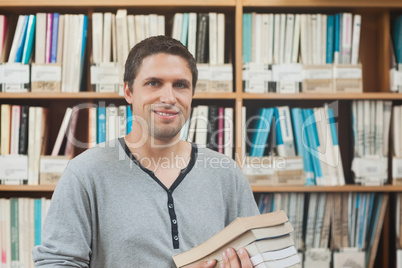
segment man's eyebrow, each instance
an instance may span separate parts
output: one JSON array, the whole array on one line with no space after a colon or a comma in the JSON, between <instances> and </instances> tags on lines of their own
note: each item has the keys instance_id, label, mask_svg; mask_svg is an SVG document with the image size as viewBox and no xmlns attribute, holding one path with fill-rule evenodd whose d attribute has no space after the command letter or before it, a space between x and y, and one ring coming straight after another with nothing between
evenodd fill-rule
<instances>
[{"instance_id":1,"label":"man's eyebrow","mask_svg":"<svg viewBox=\"0 0 402 268\"><path fill-rule=\"evenodd\" d=\"M189 80L185 79L179 79L174 82L179 83L184 83L188 84L191 82Z\"/></svg>"},{"instance_id":2,"label":"man's eyebrow","mask_svg":"<svg viewBox=\"0 0 402 268\"><path fill-rule=\"evenodd\" d=\"M143 80L147 81L162 81L163 79L155 77L148 77Z\"/></svg>"}]
</instances>

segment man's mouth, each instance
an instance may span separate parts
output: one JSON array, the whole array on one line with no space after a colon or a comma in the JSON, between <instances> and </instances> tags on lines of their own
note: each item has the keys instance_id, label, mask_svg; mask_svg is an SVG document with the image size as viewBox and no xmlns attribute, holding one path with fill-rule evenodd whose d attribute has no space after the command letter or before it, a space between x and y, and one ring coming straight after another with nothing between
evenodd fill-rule
<instances>
[{"instance_id":1,"label":"man's mouth","mask_svg":"<svg viewBox=\"0 0 402 268\"><path fill-rule=\"evenodd\" d=\"M156 114L164 116L170 116L178 114L176 111L164 111L166 112L158 111L154 111Z\"/></svg>"}]
</instances>

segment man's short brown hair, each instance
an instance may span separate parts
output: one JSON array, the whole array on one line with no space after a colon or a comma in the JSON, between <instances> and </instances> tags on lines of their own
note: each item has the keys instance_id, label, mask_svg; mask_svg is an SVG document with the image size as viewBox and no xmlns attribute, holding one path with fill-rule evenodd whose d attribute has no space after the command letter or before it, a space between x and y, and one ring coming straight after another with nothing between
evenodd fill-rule
<instances>
[{"instance_id":1,"label":"man's short brown hair","mask_svg":"<svg viewBox=\"0 0 402 268\"><path fill-rule=\"evenodd\" d=\"M131 92L133 88L134 81L141 67L143 59L149 56L161 53L172 55L176 55L182 57L187 63L190 70L192 74L192 81L193 95L198 77L198 72L196 64L196 61L193 56L183 44L179 41L170 37L161 35L157 36L150 37L140 42L133 47L130 52L127 58L125 65L124 82L127 82Z\"/></svg>"}]
</instances>

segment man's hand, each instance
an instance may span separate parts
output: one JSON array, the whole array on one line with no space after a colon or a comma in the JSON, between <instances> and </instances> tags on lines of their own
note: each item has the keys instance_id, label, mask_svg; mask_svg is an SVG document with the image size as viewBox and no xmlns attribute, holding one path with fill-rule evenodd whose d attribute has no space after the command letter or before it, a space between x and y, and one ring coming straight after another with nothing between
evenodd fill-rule
<instances>
[{"instance_id":1,"label":"man's hand","mask_svg":"<svg viewBox=\"0 0 402 268\"><path fill-rule=\"evenodd\" d=\"M247 252L244 248L240 248L238 252L236 254L236 252L233 248L229 248L224 252L222 253L222 257L223 261L220 264L220 268L252 268L253 266Z\"/></svg>"},{"instance_id":2,"label":"man's hand","mask_svg":"<svg viewBox=\"0 0 402 268\"><path fill-rule=\"evenodd\" d=\"M222 254L222 262L220 262L220 268L252 268L253 266L251 262L250 258L247 252L244 248L240 248L238 252L236 254L236 252L233 248L229 248L224 252ZM192 265L186 266L186 268L211 268L215 267L216 263L216 260L208 260L210 261L205 261L197 263Z\"/></svg>"},{"instance_id":3,"label":"man's hand","mask_svg":"<svg viewBox=\"0 0 402 268\"><path fill-rule=\"evenodd\" d=\"M216 260L211 260L207 261L203 261L195 264L193 264L185 267L188 268L211 268L215 267L216 263Z\"/></svg>"}]
</instances>

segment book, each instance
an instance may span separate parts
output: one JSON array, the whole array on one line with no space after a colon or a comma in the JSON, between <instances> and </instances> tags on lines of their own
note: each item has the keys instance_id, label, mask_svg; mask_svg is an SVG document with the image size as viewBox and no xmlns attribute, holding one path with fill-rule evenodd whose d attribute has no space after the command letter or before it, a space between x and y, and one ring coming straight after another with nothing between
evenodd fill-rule
<instances>
[{"instance_id":1,"label":"book","mask_svg":"<svg viewBox=\"0 0 402 268\"><path fill-rule=\"evenodd\" d=\"M12 105L11 108L11 117L10 138L10 154L17 155L19 151L18 145L19 147L19 136L20 128L21 122L20 124L21 114L21 106L17 105Z\"/></svg>"},{"instance_id":2,"label":"book","mask_svg":"<svg viewBox=\"0 0 402 268\"><path fill-rule=\"evenodd\" d=\"M63 141L65 138L70 122L70 120L72 113L72 108L68 107L67 107L62 121L59 130L51 155L54 156L55 156L59 155L60 151Z\"/></svg>"},{"instance_id":3,"label":"book","mask_svg":"<svg viewBox=\"0 0 402 268\"><path fill-rule=\"evenodd\" d=\"M187 47L189 51L193 56L195 59L196 55L197 35L197 14L193 12L190 12L189 15L188 32L188 36L187 41L188 39L187 46Z\"/></svg>"},{"instance_id":4,"label":"book","mask_svg":"<svg viewBox=\"0 0 402 268\"><path fill-rule=\"evenodd\" d=\"M99 106L97 109L97 144L102 143L106 141L106 107Z\"/></svg>"},{"instance_id":5,"label":"book","mask_svg":"<svg viewBox=\"0 0 402 268\"><path fill-rule=\"evenodd\" d=\"M40 64L41 64L45 63L45 59L46 29L46 13L36 13L36 18L35 39L35 63Z\"/></svg>"},{"instance_id":6,"label":"book","mask_svg":"<svg viewBox=\"0 0 402 268\"><path fill-rule=\"evenodd\" d=\"M209 125L208 116L209 106L205 105L201 105L197 106L197 113L196 117L197 123L196 121L195 138L195 142L198 146L202 147L206 147L207 145L207 141L208 129Z\"/></svg>"},{"instance_id":7,"label":"book","mask_svg":"<svg viewBox=\"0 0 402 268\"><path fill-rule=\"evenodd\" d=\"M47 21L46 34L45 53L45 63L50 63L51 54L52 40L53 19L53 13L47 13Z\"/></svg>"},{"instance_id":8,"label":"book","mask_svg":"<svg viewBox=\"0 0 402 268\"><path fill-rule=\"evenodd\" d=\"M5 47L5 43L4 45L7 29L7 17L4 15L0 15L0 59L2 58L3 50L3 48Z\"/></svg>"},{"instance_id":9,"label":"book","mask_svg":"<svg viewBox=\"0 0 402 268\"><path fill-rule=\"evenodd\" d=\"M233 153L234 137L233 139L234 131L233 121L234 119L233 108L231 107L225 107L224 110L224 142L224 154L229 157L233 159Z\"/></svg>"},{"instance_id":10,"label":"book","mask_svg":"<svg viewBox=\"0 0 402 268\"><path fill-rule=\"evenodd\" d=\"M19 140L18 153L19 154L25 155L27 154L28 140L28 124L29 108L27 105L23 105L22 107L21 105L20 122Z\"/></svg>"},{"instance_id":11,"label":"book","mask_svg":"<svg viewBox=\"0 0 402 268\"><path fill-rule=\"evenodd\" d=\"M219 110L218 106L214 105L210 105L208 111L208 124L207 148L211 149L216 151L218 148L218 130Z\"/></svg>"},{"instance_id":12,"label":"book","mask_svg":"<svg viewBox=\"0 0 402 268\"><path fill-rule=\"evenodd\" d=\"M74 106L72 109L68 127L66 134L66 144L63 155L73 157L73 147L76 143L77 140L75 136L78 119L78 117L80 109L78 106Z\"/></svg>"},{"instance_id":13,"label":"book","mask_svg":"<svg viewBox=\"0 0 402 268\"><path fill-rule=\"evenodd\" d=\"M198 15L198 19L197 26L198 24L197 37L197 44L196 59L197 63L207 63L208 61L208 46L209 42L208 35L208 25L209 17L207 13L199 13Z\"/></svg>"},{"instance_id":14,"label":"book","mask_svg":"<svg viewBox=\"0 0 402 268\"><path fill-rule=\"evenodd\" d=\"M36 21L36 16L34 15L29 15L28 23L27 25L26 36L25 40L24 45L21 62L23 64L28 64L31 58L31 56L33 48L33 42L35 33Z\"/></svg>"},{"instance_id":15,"label":"book","mask_svg":"<svg viewBox=\"0 0 402 268\"><path fill-rule=\"evenodd\" d=\"M251 62L251 58L252 58L251 54L252 40L251 36L252 30L252 17L251 13L244 13L243 16L243 63L247 63Z\"/></svg>"},{"instance_id":16,"label":"book","mask_svg":"<svg viewBox=\"0 0 402 268\"><path fill-rule=\"evenodd\" d=\"M294 245L294 242L290 235L293 229L290 223L286 221L286 223L271 227L253 229L241 235L234 240L222 246L216 250L212 253L201 259L197 262L207 261L212 259L216 259L218 264L222 261L222 253L228 248L232 248L237 251L243 246L249 254L250 257L252 257L268 251L273 251L283 249L286 245L290 244L289 247ZM257 242L261 243L258 248L259 249L263 250L256 254L253 252L256 248L253 248L252 244ZM265 243L262 245L262 241Z\"/></svg>"},{"instance_id":17,"label":"book","mask_svg":"<svg viewBox=\"0 0 402 268\"><path fill-rule=\"evenodd\" d=\"M18 59L17 54L19 50L22 55L23 43L25 35L25 31L28 20L28 16L23 15L19 15L17 23L15 30L13 39L8 58L8 62L10 63L15 62L21 62Z\"/></svg>"},{"instance_id":18,"label":"book","mask_svg":"<svg viewBox=\"0 0 402 268\"><path fill-rule=\"evenodd\" d=\"M65 15L60 15L59 18L59 26L57 44L57 48L56 63L61 65L63 56L63 51L64 33L64 23Z\"/></svg>"},{"instance_id":19,"label":"book","mask_svg":"<svg viewBox=\"0 0 402 268\"><path fill-rule=\"evenodd\" d=\"M11 105L7 104L2 104L0 107L1 107L0 116L1 116L0 125L0 131L1 129L0 136L0 140L1 148L0 155L6 155L10 154L10 144L11 124Z\"/></svg>"},{"instance_id":20,"label":"book","mask_svg":"<svg viewBox=\"0 0 402 268\"><path fill-rule=\"evenodd\" d=\"M57 56L58 40L59 24L59 20L60 14L58 13L53 13L53 20L51 36L50 63L56 63L57 61Z\"/></svg>"},{"instance_id":21,"label":"book","mask_svg":"<svg viewBox=\"0 0 402 268\"><path fill-rule=\"evenodd\" d=\"M361 15L355 14L353 17L353 28L351 50L351 59L350 63L353 64L357 64L359 59L359 49L360 41L361 21Z\"/></svg>"},{"instance_id":22,"label":"book","mask_svg":"<svg viewBox=\"0 0 402 268\"><path fill-rule=\"evenodd\" d=\"M103 39L102 52L103 50L102 57L102 62L111 62L111 56L112 46L111 48L112 40L112 34L111 36L112 30L112 13L108 12L106 12L105 14L104 12L104 17L103 24L104 22L103 29Z\"/></svg>"},{"instance_id":23,"label":"book","mask_svg":"<svg viewBox=\"0 0 402 268\"><path fill-rule=\"evenodd\" d=\"M189 13L183 13L182 20L181 32L180 39L179 39L184 46L187 46L188 41L189 25Z\"/></svg>"},{"instance_id":24,"label":"book","mask_svg":"<svg viewBox=\"0 0 402 268\"><path fill-rule=\"evenodd\" d=\"M250 234L246 236L251 236L251 239L247 239L250 243L256 240L256 236L254 233L258 232L258 228L274 227L286 223L288 219L283 211L278 211L271 213L248 217L239 217L215 235L203 243L185 252L173 256L173 259L177 267L182 267L194 263L221 248L221 247L234 240L245 233ZM275 233L271 235L275 236Z\"/></svg>"}]
</instances>

